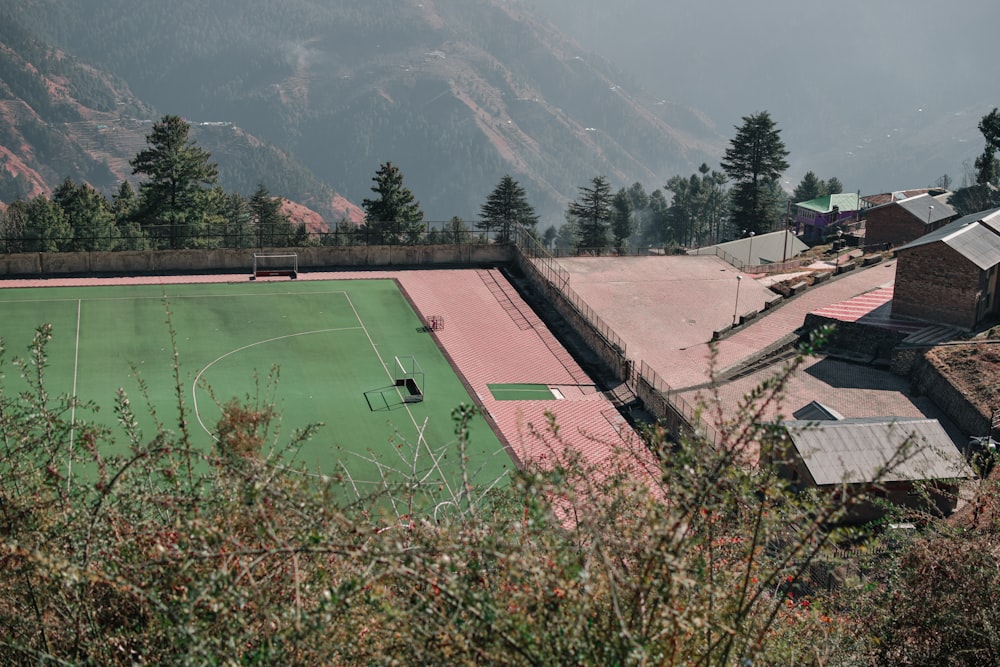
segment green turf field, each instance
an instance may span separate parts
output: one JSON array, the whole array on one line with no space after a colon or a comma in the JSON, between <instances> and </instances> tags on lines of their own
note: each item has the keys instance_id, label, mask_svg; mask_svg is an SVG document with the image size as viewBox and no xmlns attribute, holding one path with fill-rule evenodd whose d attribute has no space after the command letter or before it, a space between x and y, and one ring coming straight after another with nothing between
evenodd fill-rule
<instances>
[{"instance_id":1,"label":"green turf field","mask_svg":"<svg viewBox=\"0 0 1000 667\"><path fill-rule=\"evenodd\" d=\"M547 385L530 383L503 383L499 384L489 384L487 385L495 400L555 400L555 396L552 391Z\"/></svg>"},{"instance_id":2,"label":"green turf field","mask_svg":"<svg viewBox=\"0 0 1000 667\"><path fill-rule=\"evenodd\" d=\"M73 394L102 406L100 413L82 417L114 425L113 404L116 389L125 388L140 415L142 402L134 367L149 386L159 418L171 428L178 423L172 365L173 352L167 321L168 306L179 355L183 390L199 444L211 448L211 433L220 413L216 402L256 395L254 373L265 379L274 365L281 369L277 395L284 433L313 422L326 424L288 465L322 475L348 475L361 493L387 475L399 481L396 471L425 471L429 482L452 486L459 478L459 458L451 412L459 404L473 401L393 280L349 280L322 282L269 282L0 290L0 334L10 355L25 356L35 328L46 321L53 324L47 379L49 394ZM513 463L483 418L476 417L469 455L474 483L489 485L504 477ZM423 370L424 401L407 404L394 384L394 356L414 358ZM9 396L18 381L8 366L4 383Z\"/></svg>"}]
</instances>

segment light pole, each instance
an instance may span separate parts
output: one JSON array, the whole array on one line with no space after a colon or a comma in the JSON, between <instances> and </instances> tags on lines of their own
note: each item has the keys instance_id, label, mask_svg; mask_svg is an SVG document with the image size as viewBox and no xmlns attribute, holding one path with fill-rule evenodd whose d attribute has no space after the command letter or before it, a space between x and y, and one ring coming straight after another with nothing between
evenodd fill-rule
<instances>
[{"instance_id":1,"label":"light pole","mask_svg":"<svg viewBox=\"0 0 1000 667\"><path fill-rule=\"evenodd\" d=\"M749 233L749 241L748 254L747 265L751 265L752 251L752 240L755 234L752 230Z\"/></svg>"},{"instance_id":2,"label":"light pole","mask_svg":"<svg viewBox=\"0 0 1000 667\"><path fill-rule=\"evenodd\" d=\"M929 205L928 208L928 213L927 222L928 228L931 223L931 218L934 207L933 205Z\"/></svg>"},{"instance_id":3,"label":"light pole","mask_svg":"<svg viewBox=\"0 0 1000 667\"><path fill-rule=\"evenodd\" d=\"M842 238L843 234L843 230L839 229L837 232L836 253L835 266L835 276L839 271L839 262L840 252L842 248L841 243Z\"/></svg>"},{"instance_id":4,"label":"light pole","mask_svg":"<svg viewBox=\"0 0 1000 667\"><path fill-rule=\"evenodd\" d=\"M733 326L736 326L737 318L738 307L739 297L739 292L742 279L742 275L736 275L737 281L736 298L734 306L733 322Z\"/></svg>"}]
</instances>

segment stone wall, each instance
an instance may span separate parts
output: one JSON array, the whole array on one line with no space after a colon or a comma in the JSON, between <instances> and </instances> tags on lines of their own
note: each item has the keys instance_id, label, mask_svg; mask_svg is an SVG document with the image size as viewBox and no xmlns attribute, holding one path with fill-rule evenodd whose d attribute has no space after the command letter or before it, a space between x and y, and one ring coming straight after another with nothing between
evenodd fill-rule
<instances>
[{"instance_id":1,"label":"stone wall","mask_svg":"<svg viewBox=\"0 0 1000 667\"><path fill-rule=\"evenodd\" d=\"M911 380L916 391L927 395L963 433L974 435L980 434L985 435L990 431L990 416L984 414L944 377L936 367L923 356L915 364Z\"/></svg>"},{"instance_id":2,"label":"stone wall","mask_svg":"<svg viewBox=\"0 0 1000 667\"><path fill-rule=\"evenodd\" d=\"M833 325L833 329L826 342L824 350L829 354L843 356L867 363L876 363L889 366L895 348L907 337L905 333L880 328L859 323L838 321L811 313L806 315L802 329L805 335L825 325Z\"/></svg>"},{"instance_id":3,"label":"stone wall","mask_svg":"<svg viewBox=\"0 0 1000 667\"><path fill-rule=\"evenodd\" d=\"M60 253L23 253L0 255L0 278L69 275L116 275L174 273L252 273L254 249L192 249L181 250ZM273 249L272 252L297 252L300 271L353 267L365 268L376 267L434 266L450 265L463 266L486 266L511 262L513 254L511 246L491 244L449 244L451 245L310 247Z\"/></svg>"}]
</instances>

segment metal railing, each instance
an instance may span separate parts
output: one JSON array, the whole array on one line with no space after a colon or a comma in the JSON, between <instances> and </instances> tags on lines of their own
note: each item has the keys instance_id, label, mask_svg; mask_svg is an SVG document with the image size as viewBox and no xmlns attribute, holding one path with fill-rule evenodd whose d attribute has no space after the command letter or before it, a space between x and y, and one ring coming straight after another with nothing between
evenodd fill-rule
<instances>
[{"instance_id":1,"label":"metal railing","mask_svg":"<svg viewBox=\"0 0 1000 667\"><path fill-rule=\"evenodd\" d=\"M675 437L695 433L714 445L719 445L722 436L702 413L669 385L644 361L634 361L628 358L626 343L585 301L570 285L570 275L540 243L526 230L520 229L514 237L516 250L520 253L524 264L535 279L555 289L559 295L605 343L609 353L620 358L619 368L626 369L625 376L619 378L643 402L647 410L668 426Z\"/></svg>"}]
</instances>

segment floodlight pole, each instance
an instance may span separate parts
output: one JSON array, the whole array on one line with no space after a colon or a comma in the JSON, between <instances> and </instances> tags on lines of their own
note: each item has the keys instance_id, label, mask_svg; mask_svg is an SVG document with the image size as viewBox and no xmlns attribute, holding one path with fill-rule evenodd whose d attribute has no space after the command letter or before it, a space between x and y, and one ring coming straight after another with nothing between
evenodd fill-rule
<instances>
[{"instance_id":1,"label":"floodlight pole","mask_svg":"<svg viewBox=\"0 0 1000 667\"><path fill-rule=\"evenodd\" d=\"M742 275L736 275L737 281L736 298L734 306L733 322L733 326L736 326L737 321L737 317L739 297L739 292L742 279Z\"/></svg>"}]
</instances>

